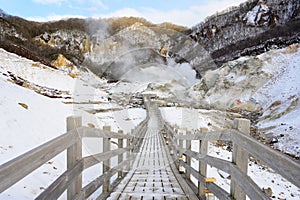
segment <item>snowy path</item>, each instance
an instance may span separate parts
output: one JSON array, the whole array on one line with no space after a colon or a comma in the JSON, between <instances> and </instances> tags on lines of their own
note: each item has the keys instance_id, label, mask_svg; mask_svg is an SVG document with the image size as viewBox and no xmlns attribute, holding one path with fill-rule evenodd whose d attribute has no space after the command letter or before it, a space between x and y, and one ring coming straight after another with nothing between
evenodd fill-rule
<instances>
[{"instance_id":1,"label":"snowy path","mask_svg":"<svg viewBox=\"0 0 300 200\"><path fill-rule=\"evenodd\" d=\"M148 123L148 128L140 150L136 157L131 171L127 174L122 182L121 182L108 199L189 199L182 188L174 173L170 164L172 162L169 157L161 134L160 133L162 126L157 108L152 107L149 111L150 119Z\"/></svg>"}]
</instances>

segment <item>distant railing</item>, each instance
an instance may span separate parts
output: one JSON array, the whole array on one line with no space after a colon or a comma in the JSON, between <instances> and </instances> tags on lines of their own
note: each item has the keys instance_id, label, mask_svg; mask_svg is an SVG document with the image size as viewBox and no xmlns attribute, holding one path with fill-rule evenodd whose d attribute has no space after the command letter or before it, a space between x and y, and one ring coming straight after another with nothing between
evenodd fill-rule
<instances>
[{"instance_id":1,"label":"distant railing","mask_svg":"<svg viewBox=\"0 0 300 200\"><path fill-rule=\"evenodd\" d=\"M213 193L218 199L235 199L242 200L246 199L246 196L256 200L263 199L270 199L256 183L247 175L248 161L249 154L250 155L260 160L266 165L295 185L300 188L300 164L283 154L259 142L250 136L250 121L246 119L234 119L234 129L212 132L207 132L207 129L203 128L199 131L193 134L187 131L186 135L182 135L178 134L178 130L165 123L165 137L169 144L170 151L175 152L173 156L177 163L177 165L185 168L185 175L187 180L191 183L191 174L198 180L198 185L196 186L192 184L192 186L197 192L199 197L203 197L207 191ZM229 141L233 142L232 160L228 161L213 157L208 155L208 141ZM223 171L231 175L230 193L229 193L214 183L214 180L207 177L207 165L210 165ZM191 150L191 140L199 140L199 151L197 152ZM195 170L191 165L191 157L199 161L199 169ZM186 144L185 148L183 148L183 144L184 140ZM182 155L186 158L183 160Z\"/></svg>"},{"instance_id":2,"label":"distant railing","mask_svg":"<svg viewBox=\"0 0 300 200\"><path fill-rule=\"evenodd\" d=\"M116 133L112 132L110 126L104 126L103 130L92 128L82 127L81 117L76 117L72 116L67 118L67 133L60 136L0 166L0 193L6 190L25 177L62 152L67 150L67 170L60 176L35 199L58 199L67 189L67 199L86 199L98 189L102 186L102 193L100 198L108 195L111 189L112 184L110 182L111 177L118 173L118 181L125 176L124 171L129 171L131 166L133 150L139 149L143 135L146 133L148 117L143 121L133 130L131 134L123 134L122 129ZM103 152L85 157L82 157L82 138L103 138ZM82 188L82 172L87 169L99 163L103 163L103 171L101 175ZM118 165L111 169L110 159L118 155ZM118 149L111 150L111 139L118 139ZM125 142L126 139L126 146L124 146ZM127 159L123 160L124 156Z\"/></svg>"}]
</instances>

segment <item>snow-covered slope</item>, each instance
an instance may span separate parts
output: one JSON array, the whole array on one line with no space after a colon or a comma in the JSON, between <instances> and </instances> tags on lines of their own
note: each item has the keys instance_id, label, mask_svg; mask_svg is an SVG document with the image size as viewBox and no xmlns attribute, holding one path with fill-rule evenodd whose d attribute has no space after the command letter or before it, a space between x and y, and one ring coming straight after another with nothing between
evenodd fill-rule
<instances>
[{"instance_id":1,"label":"snow-covered slope","mask_svg":"<svg viewBox=\"0 0 300 200\"><path fill-rule=\"evenodd\" d=\"M0 111L1 115L0 126L0 165L66 132L66 118L71 115L81 115L83 119L83 126L93 126L100 128L105 125L111 125L114 132L120 129L128 132L145 118L145 109L126 109L108 101L108 94L104 89L109 87L106 82L93 74L87 70L81 71L79 75L75 78L71 77L67 72L57 70L18 56L0 49ZM53 159L6 191L0 194L0 199L32 199L42 192L51 183L66 170L65 153L62 153ZM83 155L89 155L95 152L95 148L91 145L96 143L88 140L84 140ZM99 173L98 169L93 169L84 174L84 185ZM102 148L98 140L96 151ZM65 95L57 95L63 91ZM61 199L65 199L64 195Z\"/></svg>"},{"instance_id":2,"label":"snow-covered slope","mask_svg":"<svg viewBox=\"0 0 300 200\"><path fill-rule=\"evenodd\" d=\"M66 129L65 121L67 116L72 115L73 109L71 105L67 105L62 103L61 99L52 99L39 94L32 90L15 84L11 80L8 75L8 70L18 73L17 70L20 70L20 74L27 77L36 83L49 83L52 79L52 86L61 86L65 89L70 89L63 85L63 82L55 84L55 78L61 80L64 78L69 79L62 74L54 76L50 80L49 76L54 75L43 69L40 75L36 75L36 68L30 66L33 70L25 69L26 64L31 65L30 61L19 58L11 59L13 55L1 50L0 73L0 114L1 112L0 128L1 132L0 137L0 163L2 164L23 153L30 150L59 135L64 133ZM66 167L64 163L65 155L61 154L56 158L50 161L34 173L18 183L15 186L0 194L0 199L31 199L41 192L47 185L64 171ZM68 85L67 80L65 85Z\"/></svg>"},{"instance_id":3,"label":"snow-covered slope","mask_svg":"<svg viewBox=\"0 0 300 200\"><path fill-rule=\"evenodd\" d=\"M259 119L258 127L261 134L265 133L275 140L275 146L287 153L300 157L300 137L299 110L300 84L299 80L300 64L300 46L296 44L280 50L273 50L258 56L242 57L236 60L224 64L221 68L214 71L208 71L198 84L194 85L188 93L193 98L192 102L196 102L205 107L209 107L222 110L239 111L247 111L258 115L263 114Z\"/></svg>"}]
</instances>

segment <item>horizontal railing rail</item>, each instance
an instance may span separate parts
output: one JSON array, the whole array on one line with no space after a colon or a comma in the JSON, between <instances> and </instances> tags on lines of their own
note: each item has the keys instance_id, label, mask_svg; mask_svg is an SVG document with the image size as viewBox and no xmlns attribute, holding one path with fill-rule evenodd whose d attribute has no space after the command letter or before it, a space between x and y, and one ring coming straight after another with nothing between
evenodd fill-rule
<instances>
[{"instance_id":1,"label":"horizontal railing rail","mask_svg":"<svg viewBox=\"0 0 300 200\"><path fill-rule=\"evenodd\" d=\"M201 133L200 134L198 130L195 134L181 135L175 135L175 138L181 140L195 140L218 141L231 141L241 146L254 157L262 161L271 168L275 171L280 174L289 181L295 185L300 188L300 178L299 174L300 170L300 163L295 161L284 154L265 145L253 138L242 133L242 132L235 129L229 129L229 130L209 132L205 133ZM169 131L171 130L170 125L167 125Z\"/></svg>"},{"instance_id":2,"label":"horizontal railing rail","mask_svg":"<svg viewBox=\"0 0 300 200\"><path fill-rule=\"evenodd\" d=\"M187 131L185 135L181 134L165 121L166 138L172 151L177 152L177 154L173 154L178 166L184 167L187 179L190 181L190 175L197 179L198 182L199 196L204 195L199 193L203 192L204 188L207 189L220 199L245 199L246 195L253 199L270 199L263 191L247 174L247 170L248 158L250 155L259 160L296 186L300 188L300 178L299 174L300 170L300 164L282 153L271 148L263 144L241 131L237 125L237 129L233 129L209 132L205 131L196 131L192 134ZM228 161L207 155L207 148L203 151L201 149L201 142L203 146L209 141L231 141L235 148L233 151L233 161ZM206 167L203 165L209 165L221 170L231 175L232 185L231 183L231 192L229 193L212 182L205 182L206 174ZM244 167L239 166L234 158L237 153L244 153ZM193 151L191 149L191 140L199 140L200 148L199 152ZM199 171L195 170L191 165L191 158L199 161ZM240 190L244 193L238 198L234 194L235 190ZM185 161L179 159L183 154L185 157ZM183 141L186 141L186 148L183 148ZM201 165L204 170L201 172ZM237 124L239 119L235 119Z\"/></svg>"},{"instance_id":3,"label":"horizontal railing rail","mask_svg":"<svg viewBox=\"0 0 300 200\"><path fill-rule=\"evenodd\" d=\"M38 168L51 159L74 144L79 140L78 136L78 132L81 129L76 129L78 130L73 130L66 133L28 152L8 162L1 165L0 168L0 178L1 182L0 187L0 192L2 192L26 176L36 169Z\"/></svg>"},{"instance_id":4,"label":"horizontal railing rail","mask_svg":"<svg viewBox=\"0 0 300 200\"><path fill-rule=\"evenodd\" d=\"M4 191L31 173L56 156L66 150L68 151L67 157L68 163L67 170L61 175L35 199L56 199L68 189L68 199L83 199L87 198L100 187L108 183L111 178L117 173L122 176L124 176L123 170L129 171L132 160L132 155L130 155L134 148L139 148L139 142L138 138L142 136L146 132L148 117L140 123L133 129L131 134L123 134L122 130L117 133L110 131L110 127L103 128L103 130L81 126L81 117L69 117L67 120L67 132L64 134L45 143L34 149L27 152L4 164L0 165L0 192ZM103 149L103 152L85 157L82 158L82 138L88 138L103 138L103 146L109 147L107 149ZM87 169L99 163L103 163L103 166L106 170L101 175L84 187L82 187L82 172ZM118 165L113 168L110 168L110 163L106 162L118 155ZM118 139L118 149L110 150L111 139ZM123 140L127 140L125 148L123 145ZM126 160L123 160L125 154Z\"/></svg>"}]
</instances>

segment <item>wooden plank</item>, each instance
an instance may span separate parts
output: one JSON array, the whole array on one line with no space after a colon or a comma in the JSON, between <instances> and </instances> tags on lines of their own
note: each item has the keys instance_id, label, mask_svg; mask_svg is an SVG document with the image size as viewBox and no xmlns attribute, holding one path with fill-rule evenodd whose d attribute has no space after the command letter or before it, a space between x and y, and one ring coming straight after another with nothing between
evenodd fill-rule
<instances>
[{"instance_id":1,"label":"wooden plank","mask_svg":"<svg viewBox=\"0 0 300 200\"><path fill-rule=\"evenodd\" d=\"M123 147L123 139L118 139L118 149L122 149ZM122 161L123 163L123 154L119 154L118 157L118 163L119 165ZM118 173L118 177L121 178L119 177L123 177L123 170L120 170ZM123 130L119 130L118 132L119 134L123 134Z\"/></svg>"},{"instance_id":2,"label":"wooden plank","mask_svg":"<svg viewBox=\"0 0 300 200\"><path fill-rule=\"evenodd\" d=\"M239 186L247 195L250 199L261 200L270 200L270 199L254 181L248 176L243 173L236 165L232 165L231 168L231 173L230 171L232 181L235 181Z\"/></svg>"},{"instance_id":3,"label":"wooden plank","mask_svg":"<svg viewBox=\"0 0 300 200\"><path fill-rule=\"evenodd\" d=\"M174 175L182 189L185 194L187 198L188 199L192 200L196 200L198 199L195 194L193 190L191 189L187 183L178 172L178 171L171 157L170 153L168 149L164 144L164 147L167 152L166 156L167 156L171 170L172 170ZM184 161L180 161L183 162L185 165Z\"/></svg>"},{"instance_id":4,"label":"wooden plank","mask_svg":"<svg viewBox=\"0 0 300 200\"><path fill-rule=\"evenodd\" d=\"M109 179L120 170L124 168L131 159L129 159L124 161L117 166L111 169L104 174L103 174L95 179L83 188L83 192L85 196L85 198L87 198L92 194L105 183L107 179Z\"/></svg>"},{"instance_id":5,"label":"wooden plank","mask_svg":"<svg viewBox=\"0 0 300 200\"><path fill-rule=\"evenodd\" d=\"M177 139L186 140L195 140L212 141L217 140L228 141L232 141L231 134L235 133L235 131L234 129L230 129L226 130L209 132L207 131L203 132L204 129L203 128L198 131L197 129L196 132L192 134L183 135L179 135L173 130L172 126L167 123L164 124L164 125L167 130L172 137L176 137Z\"/></svg>"},{"instance_id":6,"label":"wooden plank","mask_svg":"<svg viewBox=\"0 0 300 200\"><path fill-rule=\"evenodd\" d=\"M92 128L88 127L82 127L82 137L93 137L106 138L110 138L123 139L121 138L127 139L131 139L132 137L131 135L125 134L116 133L111 131L107 131L99 129Z\"/></svg>"},{"instance_id":7,"label":"wooden plank","mask_svg":"<svg viewBox=\"0 0 300 200\"><path fill-rule=\"evenodd\" d=\"M72 169L69 169L65 172L58 178L48 187L36 198L37 200L56 199L58 199L61 195L69 186L82 172L83 170L83 161L81 160L74 165Z\"/></svg>"},{"instance_id":8,"label":"wooden plank","mask_svg":"<svg viewBox=\"0 0 300 200\"><path fill-rule=\"evenodd\" d=\"M0 192L2 192L17 182L48 161L72 145L78 141L78 136L81 132L81 128L74 130L60 136L34 149L27 152L27 153L23 154L12 160L0 166Z\"/></svg>"},{"instance_id":9,"label":"wooden plank","mask_svg":"<svg viewBox=\"0 0 300 200\"><path fill-rule=\"evenodd\" d=\"M195 140L210 141L214 141L218 140L225 141L230 141L232 140L231 135L234 131L230 129L227 130L217 131L202 133L202 131L197 131L193 134L185 135L177 135L176 138L186 140Z\"/></svg>"},{"instance_id":10,"label":"wooden plank","mask_svg":"<svg viewBox=\"0 0 300 200\"><path fill-rule=\"evenodd\" d=\"M245 149L254 157L258 158L275 171L281 175L289 181L295 185L300 188L300 177L298 176L300 169L300 164L296 162L287 156L278 151L271 148L259 142L255 139L249 136L245 136L238 131L233 129L219 132L210 132L205 135L197 134L193 135L179 136L174 135L174 132L169 124L165 124L165 128L166 127L170 135L173 135L182 139L197 140L195 139L206 140L224 140L229 141L231 140L241 146ZM215 136L210 137L211 134ZM276 162L273 161L276 160Z\"/></svg>"},{"instance_id":11,"label":"wooden plank","mask_svg":"<svg viewBox=\"0 0 300 200\"><path fill-rule=\"evenodd\" d=\"M83 158L84 162L84 169L90 168L91 167L99 163L111 158L125 153L126 152L128 152L132 146L121 149L118 149L112 150L108 152L104 152L88 156Z\"/></svg>"},{"instance_id":12,"label":"wooden plank","mask_svg":"<svg viewBox=\"0 0 300 200\"><path fill-rule=\"evenodd\" d=\"M103 152L109 152L111 149L111 139L109 138L103 138ZM105 193L110 191L110 177L105 180L105 181L102 188L102 192ZM105 159L107 160L103 161L103 174L107 173L110 169L110 159ZM109 126L105 126L104 125L103 130L109 132L111 131L111 127Z\"/></svg>"},{"instance_id":13,"label":"wooden plank","mask_svg":"<svg viewBox=\"0 0 300 200\"><path fill-rule=\"evenodd\" d=\"M83 191L80 192L80 193L75 196L73 200L85 200Z\"/></svg>"},{"instance_id":14,"label":"wooden plank","mask_svg":"<svg viewBox=\"0 0 300 200\"><path fill-rule=\"evenodd\" d=\"M209 156L208 155L204 156L196 152L192 151L187 151L183 149L178 148L181 152L185 151L185 154L189 155L193 158L197 159L198 160L203 160L203 162L207 163L207 164L222 170L223 171L227 173L232 175L238 182L237 182L241 189L246 192L247 195L252 199L265 199L263 200L269 199L266 195L266 194L262 192L261 188L248 176L242 172L233 163L217 158Z\"/></svg>"},{"instance_id":15,"label":"wooden plank","mask_svg":"<svg viewBox=\"0 0 300 200\"><path fill-rule=\"evenodd\" d=\"M127 160L131 157L131 153L133 146L132 144L131 146L131 141L132 140L128 139L126 141L126 147L127 151L126 156L126 160ZM125 169L127 172L130 170L132 164L130 163L132 162L128 162Z\"/></svg>"},{"instance_id":16,"label":"wooden plank","mask_svg":"<svg viewBox=\"0 0 300 200\"><path fill-rule=\"evenodd\" d=\"M82 158L82 140L80 135L78 135L78 141L67 149L67 169L70 170L75 166L77 162L79 162ZM82 177L81 173L76 177L71 177L74 178L74 181L70 182L70 186L68 188L67 194L67 198L68 200L72 200L76 194L80 193L82 186ZM75 130L78 128L82 126L82 118L78 116L71 116L67 118L67 131Z\"/></svg>"},{"instance_id":17,"label":"wooden plank","mask_svg":"<svg viewBox=\"0 0 300 200\"><path fill-rule=\"evenodd\" d=\"M182 164L186 169L188 171L203 185L210 190L213 191L215 196L222 200L230 200L231 198L229 193L228 193L220 187L218 186L214 183L206 183L205 181L205 177L198 172L190 166L189 166L185 163L181 161ZM203 192L204 194L204 191Z\"/></svg>"},{"instance_id":18,"label":"wooden plank","mask_svg":"<svg viewBox=\"0 0 300 200\"><path fill-rule=\"evenodd\" d=\"M183 148L183 140L182 139L178 139L178 144L180 148ZM177 130L177 135L183 135L181 131ZM179 151L179 157L182 157L184 153L185 152L180 153Z\"/></svg>"},{"instance_id":19,"label":"wooden plank","mask_svg":"<svg viewBox=\"0 0 300 200\"><path fill-rule=\"evenodd\" d=\"M201 155L207 155L208 151L208 141L206 140L199 140L199 151ZM204 162L200 160L199 161L199 172L202 176L206 177L207 175L207 164ZM201 197L204 195L205 185L198 181L198 196ZM208 129L206 128L200 128L200 133L204 135L207 135Z\"/></svg>"},{"instance_id":20,"label":"wooden plank","mask_svg":"<svg viewBox=\"0 0 300 200\"><path fill-rule=\"evenodd\" d=\"M228 161L221 159L217 158L207 155L203 155L197 152L184 149L185 148L176 147L175 145L176 150L180 152L180 153L184 153L184 154L196 159L196 160L201 161L207 164L222 170L223 171L227 173L230 173L232 163Z\"/></svg>"},{"instance_id":21,"label":"wooden plank","mask_svg":"<svg viewBox=\"0 0 300 200\"><path fill-rule=\"evenodd\" d=\"M120 178L117 178L111 185L112 190L114 189L120 184L124 177ZM102 193L95 199L98 200L103 200L108 198L111 193Z\"/></svg>"},{"instance_id":22,"label":"wooden plank","mask_svg":"<svg viewBox=\"0 0 300 200\"><path fill-rule=\"evenodd\" d=\"M237 144L241 146L247 151L254 157L259 159L265 163L268 166L281 175L289 181L295 185L300 188L300 178L299 174L300 170L300 164L280 152L273 149L261 143L256 140L237 131L235 135L233 135L233 139Z\"/></svg>"},{"instance_id":23,"label":"wooden plank","mask_svg":"<svg viewBox=\"0 0 300 200\"><path fill-rule=\"evenodd\" d=\"M191 144L192 146L191 141L192 140L186 140L186 148L187 150L191 150ZM186 164L190 166L191 166L191 157L190 156L186 156ZM185 176L186 174L186 179L190 180L190 174L187 170L186 172ZM190 134L190 132L185 132L188 134Z\"/></svg>"},{"instance_id":24,"label":"wooden plank","mask_svg":"<svg viewBox=\"0 0 300 200\"><path fill-rule=\"evenodd\" d=\"M243 149L239 144L234 142L233 145L232 157L232 161L237 167L239 169L244 173L247 174L248 164L248 156L249 156L248 152ZM233 174L232 173L232 177L230 187L230 191L232 196L236 199L242 200L246 200L246 194L239 186L236 182L236 180L239 181L241 180L235 178ZM244 134L246 135L250 135L250 120L244 119L234 119L234 128L240 131Z\"/></svg>"}]
</instances>

